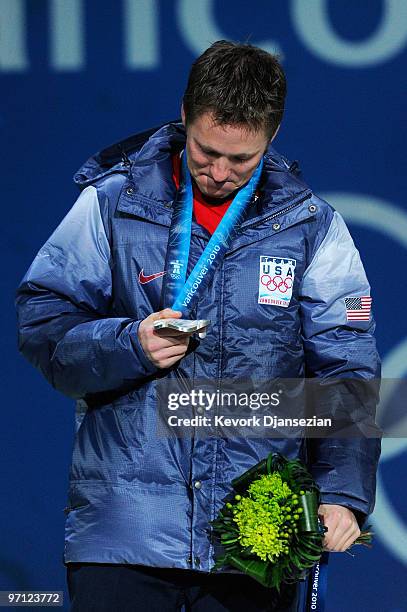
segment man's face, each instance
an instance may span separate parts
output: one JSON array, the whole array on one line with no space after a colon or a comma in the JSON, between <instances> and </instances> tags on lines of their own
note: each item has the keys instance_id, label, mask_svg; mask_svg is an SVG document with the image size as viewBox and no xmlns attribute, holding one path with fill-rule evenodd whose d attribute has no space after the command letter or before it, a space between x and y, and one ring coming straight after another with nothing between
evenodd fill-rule
<instances>
[{"instance_id":1,"label":"man's face","mask_svg":"<svg viewBox=\"0 0 407 612\"><path fill-rule=\"evenodd\" d=\"M250 179L266 149L270 140L264 130L256 132L248 131L240 126L220 125L215 123L210 112L202 114L186 127L187 139L186 145L189 170L198 187L203 194L213 198L224 198L243 185ZM182 118L185 126L185 116L182 109Z\"/></svg>"}]
</instances>

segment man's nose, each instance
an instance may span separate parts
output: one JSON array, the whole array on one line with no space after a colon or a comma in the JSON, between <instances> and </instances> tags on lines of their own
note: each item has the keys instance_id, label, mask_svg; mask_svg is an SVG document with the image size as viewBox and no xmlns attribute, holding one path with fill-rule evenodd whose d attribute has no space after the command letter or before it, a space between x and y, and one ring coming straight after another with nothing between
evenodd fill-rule
<instances>
[{"instance_id":1,"label":"man's nose","mask_svg":"<svg viewBox=\"0 0 407 612\"><path fill-rule=\"evenodd\" d=\"M219 158L212 163L211 170L212 177L215 182L224 183L229 177L230 170L226 158Z\"/></svg>"}]
</instances>

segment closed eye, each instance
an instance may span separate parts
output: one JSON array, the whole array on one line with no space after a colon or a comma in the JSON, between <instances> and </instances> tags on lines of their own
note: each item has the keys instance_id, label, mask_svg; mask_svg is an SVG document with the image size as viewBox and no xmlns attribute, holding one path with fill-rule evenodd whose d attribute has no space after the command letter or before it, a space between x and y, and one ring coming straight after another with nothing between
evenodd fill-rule
<instances>
[{"instance_id":1,"label":"closed eye","mask_svg":"<svg viewBox=\"0 0 407 612\"><path fill-rule=\"evenodd\" d=\"M205 147L197 143L202 153L210 157L214 158L218 158L222 156L222 154L214 150ZM232 156L230 157L231 161L235 162L236 163L243 163L249 161L255 155L251 155L247 157L237 156Z\"/></svg>"},{"instance_id":2,"label":"closed eye","mask_svg":"<svg viewBox=\"0 0 407 612\"><path fill-rule=\"evenodd\" d=\"M205 148L201 146L201 150L205 155L213 157L218 157L221 155L215 151L208 149Z\"/></svg>"}]
</instances>

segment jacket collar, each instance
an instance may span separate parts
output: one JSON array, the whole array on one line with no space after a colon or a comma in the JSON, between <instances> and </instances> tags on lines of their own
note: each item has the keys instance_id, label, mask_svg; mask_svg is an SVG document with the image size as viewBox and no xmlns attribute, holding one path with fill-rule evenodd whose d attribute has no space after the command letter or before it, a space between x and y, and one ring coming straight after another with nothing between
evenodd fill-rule
<instances>
[{"instance_id":1,"label":"jacket collar","mask_svg":"<svg viewBox=\"0 0 407 612\"><path fill-rule=\"evenodd\" d=\"M181 122L176 121L130 137L92 156L82 167L74 177L75 182L82 188L93 183L110 174L119 173L126 174L127 178L118 207L121 211L143 217L164 225L170 225L172 204L176 195L176 189L172 179L172 170L171 155L176 151L181 151L185 144L185 131ZM241 230L274 216L283 211L290 208L292 204L305 199L312 194L302 179L297 162L291 163L270 146L264 158L264 170L260 188L262 195L258 200L252 202ZM207 238L206 232L196 225L193 231Z\"/></svg>"}]
</instances>

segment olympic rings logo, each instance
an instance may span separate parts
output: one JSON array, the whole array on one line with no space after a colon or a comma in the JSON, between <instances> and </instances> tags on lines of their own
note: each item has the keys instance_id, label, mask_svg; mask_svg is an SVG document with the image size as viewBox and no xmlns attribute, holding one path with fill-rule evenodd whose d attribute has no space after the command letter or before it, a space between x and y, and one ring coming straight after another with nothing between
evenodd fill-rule
<instances>
[{"instance_id":1,"label":"olympic rings logo","mask_svg":"<svg viewBox=\"0 0 407 612\"><path fill-rule=\"evenodd\" d=\"M292 288L292 279L289 277L285 277L283 280L283 277L279 275L272 277L268 274L263 274L261 277L261 284L267 288L271 292L278 290L282 293L286 292Z\"/></svg>"}]
</instances>

